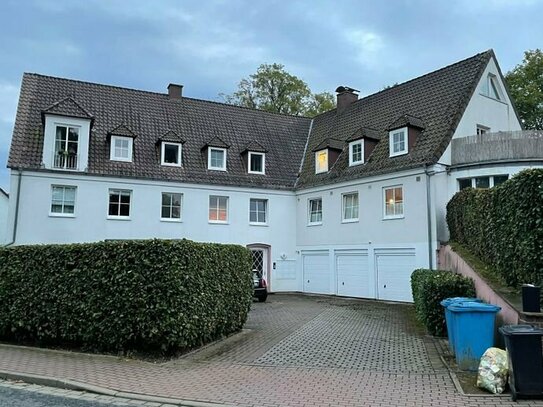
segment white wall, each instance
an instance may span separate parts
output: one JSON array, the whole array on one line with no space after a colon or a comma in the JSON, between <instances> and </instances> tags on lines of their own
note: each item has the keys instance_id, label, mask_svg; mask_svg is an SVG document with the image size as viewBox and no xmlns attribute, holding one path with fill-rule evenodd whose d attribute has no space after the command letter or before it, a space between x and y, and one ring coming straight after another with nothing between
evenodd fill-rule
<instances>
[{"instance_id":1,"label":"white wall","mask_svg":"<svg viewBox=\"0 0 543 407\"><path fill-rule=\"evenodd\" d=\"M58 173L26 172L22 175L16 244L89 242L111 239L184 238L203 242L232 243L244 245L259 243L271 245L271 262L295 260L295 217L296 199L293 192L174 183L139 180L129 180ZM50 216L51 185L77 186L75 216L71 218ZM109 188L132 189L131 220L115 220L107 219ZM161 192L178 192L183 194L183 206L182 223L160 221ZM209 195L229 196L229 224L208 224L208 211ZM268 198L268 226L249 226L249 198ZM296 288L290 280L275 283L272 270L272 290L292 290ZM12 174L12 184L16 190L17 176ZM12 225L15 205L13 205L10 214Z\"/></svg>"},{"instance_id":2,"label":"white wall","mask_svg":"<svg viewBox=\"0 0 543 407\"><path fill-rule=\"evenodd\" d=\"M9 199L4 193L0 192L0 245L4 244L7 240L7 231L8 217Z\"/></svg>"},{"instance_id":3,"label":"white wall","mask_svg":"<svg viewBox=\"0 0 543 407\"><path fill-rule=\"evenodd\" d=\"M500 78L497 66L495 60L491 59L486 67L470 101L469 102L452 138L464 137L476 134L476 126L479 124L490 128L490 132L521 130L521 126L516 116L510 100L507 96L504 85ZM503 99L499 101L482 94L484 90L489 73L494 74L502 90L503 95ZM450 165L451 163L451 147L450 143L445 152L439 161L440 163Z\"/></svg>"}]
</instances>

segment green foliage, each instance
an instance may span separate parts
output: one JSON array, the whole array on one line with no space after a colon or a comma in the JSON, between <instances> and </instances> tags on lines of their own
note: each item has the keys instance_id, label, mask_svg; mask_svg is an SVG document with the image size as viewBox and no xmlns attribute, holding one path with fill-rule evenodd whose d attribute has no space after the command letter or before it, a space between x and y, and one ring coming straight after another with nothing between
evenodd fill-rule
<instances>
[{"instance_id":1,"label":"green foliage","mask_svg":"<svg viewBox=\"0 0 543 407\"><path fill-rule=\"evenodd\" d=\"M241 246L197 243L190 241L149 240L108 242L85 244L20 246L0 250L0 336L1 340L26 342L44 345L72 346L97 351L134 351L170 353L195 347L241 329L246 320L253 295L250 252Z\"/></svg>"},{"instance_id":2,"label":"green foliage","mask_svg":"<svg viewBox=\"0 0 543 407\"><path fill-rule=\"evenodd\" d=\"M506 182L494 188L481 190L468 188L457 193L447 205L447 221L451 239L469 248L472 253L491 266L502 280L511 287L517 288L524 283L543 284L543 212L543 169L530 169L522 172Z\"/></svg>"},{"instance_id":3,"label":"green foliage","mask_svg":"<svg viewBox=\"0 0 543 407\"><path fill-rule=\"evenodd\" d=\"M227 103L271 112L294 115L313 116L335 108L335 99L333 95L327 92L312 94L306 82L287 72L282 64L273 64L263 64L258 67L257 72L239 82L237 91L230 95L221 95Z\"/></svg>"},{"instance_id":4,"label":"green foliage","mask_svg":"<svg viewBox=\"0 0 543 407\"><path fill-rule=\"evenodd\" d=\"M526 51L522 64L518 65L511 71L506 74L505 78L509 88L511 96L515 102L519 115L526 129L543 129L543 52L539 49Z\"/></svg>"},{"instance_id":5,"label":"green foliage","mask_svg":"<svg viewBox=\"0 0 543 407\"><path fill-rule=\"evenodd\" d=\"M443 299L454 297L475 297L475 291L474 284L471 279L449 271L436 271L425 269L418 269L413 272L411 276L411 286L417 318L425 325L430 334L437 336L445 336L446 332L444 310L440 303Z\"/></svg>"}]
</instances>

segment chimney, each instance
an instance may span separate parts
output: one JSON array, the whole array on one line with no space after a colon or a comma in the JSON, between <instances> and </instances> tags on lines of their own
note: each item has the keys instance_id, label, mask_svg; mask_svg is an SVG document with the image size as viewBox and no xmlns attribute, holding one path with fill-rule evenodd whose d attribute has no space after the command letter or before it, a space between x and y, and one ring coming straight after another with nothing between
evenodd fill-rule
<instances>
[{"instance_id":1,"label":"chimney","mask_svg":"<svg viewBox=\"0 0 543 407\"><path fill-rule=\"evenodd\" d=\"M170 83L168 86L168 96L172 99L181 99L182 97L182 91L183 85L176 84Z\"/></svg>"},{"instance_id":2,"label":"chimney","mask_svg":"<svg viewBox=\"0 0 543 407\"><path fill-rule=\"evenodd\" d=\"M358 90L345 86L340 86L336 89L337 95L337 113L343 112L349 105L358 100Z\"/></svg>"}]
</instances>

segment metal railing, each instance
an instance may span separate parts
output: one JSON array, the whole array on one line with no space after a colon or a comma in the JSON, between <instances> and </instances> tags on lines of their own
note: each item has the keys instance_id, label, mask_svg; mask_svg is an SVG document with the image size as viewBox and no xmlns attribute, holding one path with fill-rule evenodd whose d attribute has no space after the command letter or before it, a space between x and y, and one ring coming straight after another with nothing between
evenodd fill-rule
<instances>
[{"instance_id":1,"label":"metal railing","mask_svg":"<svg viewBox=\"0 0 543 407\"><path fill-rule=\"evenodd\" d=\"M524 131L515 131L488 133L453 139L451 143L451 153L452 165L473 164L481 162L503 161L516 160L531 160L529 159L543 160L543 131L533 130L528 130Z\"/></svg>"},{"instance_id":2,"label":"metal railing","mask_svg":"<svg viewBox=\"0 0 543 407\"><path fill-rule=\"evenodd\" d=\"M56 152L54 158L53 167L57 169L77 169L78 165L78 154L65 154L61 152Z\"/></svg>"}]
</instances>

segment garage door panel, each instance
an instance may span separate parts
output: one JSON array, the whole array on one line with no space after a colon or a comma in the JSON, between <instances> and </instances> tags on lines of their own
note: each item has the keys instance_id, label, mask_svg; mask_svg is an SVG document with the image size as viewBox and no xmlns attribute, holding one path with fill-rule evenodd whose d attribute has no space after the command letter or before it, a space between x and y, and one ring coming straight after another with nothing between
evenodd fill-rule
<instances>
[{"instance_id":1,"label":"garage door panel","mask_svg":"<svg viewBox=\"0 0 543 407\"><path fill-rule=\"evenodd\" d=\"M328 254L316 254L312 255L303 255L304 292L323 294L330 294L330 279L329 258Z\"/></svg>"},{"instance_id":2,"label":"garage door panel","mask_svg":"<svg viewBox=\"0 0 543 407\"><path fill-rule=\"evenodd\" d=\"M336 258L337 286L337 294L341 296L360 297L370 297L369 282L368 256L361 254L338 254Z\"/></svg>"},{"instance_id":3,"label":"garage door panel","mask_svg":"<svg viewBox=\"0 0 543 407\"><path fill-rule=\"evenodd\" d=\"M381 254L376 256L377 270L377 284L378 298L384 300L412 302L412 298L410 280L411 274L415 268L415 254Z\"/></svg>"}]
</instances>

